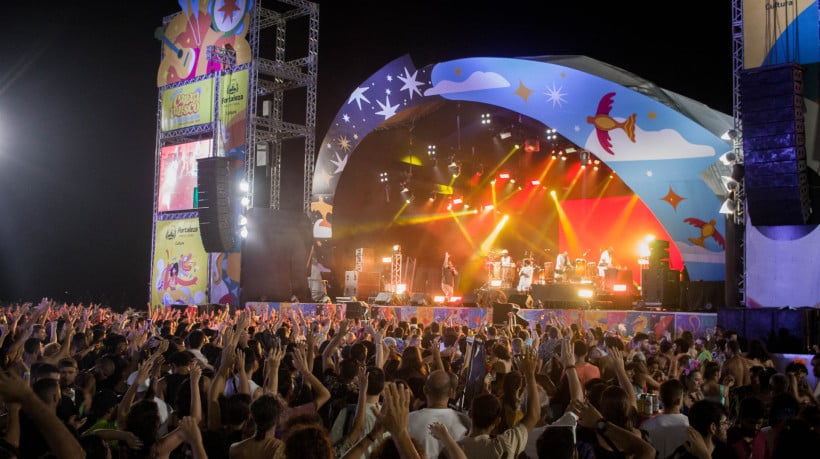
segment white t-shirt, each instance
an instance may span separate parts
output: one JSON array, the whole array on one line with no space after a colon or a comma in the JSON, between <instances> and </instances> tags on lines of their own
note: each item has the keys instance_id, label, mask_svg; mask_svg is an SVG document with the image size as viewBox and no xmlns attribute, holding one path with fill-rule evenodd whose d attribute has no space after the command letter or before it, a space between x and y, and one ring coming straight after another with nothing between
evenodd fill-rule
<instances>
[{"instance_id":1,"label":"white t-shirt","mask_svg":"<svg viewBox=\"0 0 820 459\"><path fill-rule=\"evenodd\" d=\"M467 458L483 458L516 459L525 449L528 439L528 432L526 427L522 422L494 437L485 434L474 437L466 437L458 441L464 452Z\"/></svg>"},{"instance_id":2,"label":"white t-shirt","mask_svg":"<svg viewBox=\"0 0 820 459\"><path fill-rule=\"evenodd\" d=\"M573 431L573 436L575 435L574 431L577 426L577 416L571 412L567 412L551 424L539 427L536 427L529 433L525 450L525 454L531 459L538 459L537 444L538 439L543 433L545 429L552 427L571 427Z\"/></svg>"},{"instance_id":3,"label":"white t-shirt","mask_svg":"<svg viewBox=\"0 0 820 459\"><path fill-rule=\"evenodd\" d=\"M468 433L470 421L466 416L450 408L426 408L409 413L408 430L411 436L419 442L423 444L425 448L426 458L430 459L434 459L438 457L442 449L441 443L429 434L429 425L435 422L439 422L445 425L455 441L459 441Z\"/></svg>"},{"instance_id":4,"label":"white t-shirt","mask_svg":"<svg viewBox=\"0 0 820 459\"><path fill-rule=\"evenodd\" d=\"M226 386L224 392L225 396L228 397L237 393L238 393L239 385L240 383L238 374L227 380ZM249 379L250 394L252 398L258 389L261 387L256 383L253 380Z\"/></svg>"},{"instance_id":5,"label":"white t-shirt","mask_svg":"<svg viewBox=\"0 0 820 459\"><path fill-rule=\"evenodd\" d=\"M679 414L658 414L640 424L640 429L646 431L649 437L650 441L657 451L659 458L665 458L672 454L675 450L685 442L687 437L686 428L689 424L687 415Z\"/></svg>"}]
</instances>

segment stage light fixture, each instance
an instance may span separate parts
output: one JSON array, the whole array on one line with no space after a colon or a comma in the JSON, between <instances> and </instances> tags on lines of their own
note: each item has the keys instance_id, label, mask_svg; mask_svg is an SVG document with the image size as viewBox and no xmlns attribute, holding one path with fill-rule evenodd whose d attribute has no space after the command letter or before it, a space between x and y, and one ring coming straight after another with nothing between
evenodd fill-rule
<instances>
[{"instance_id":1,"label":"stage light fixture","mask_svg":"<svg viewBox=\"0 0 820 459\"><path fill-rule=\"evenodd\" d=\"M387 172L381 172L379 175L380 179L380 183L386 184L389 180L389 177Z\"/></svg>"},{"instance_id":2,"label":"stage light fixture","mask_svg":"<svg viewBox=\"0 0 820 459\"><path fill-rule=\"evenodd\" d=\"M405 284L397 284L396 289L396 294L401 295L402 295L407 292L407 285Z\"/></svg>"},{"instance_id":3,"label":"stage light fixture","mask_svg":"<svg viewBox=\"0 0 820 459\"><path fill-rule=\"evenodd\" d=\"M248 221L246 217L247 216L241 215L239 219L239 224L240 226L244 226L247 225Z\"/></svg>"},{"instance_id":4,"label":"stage light fixture","mask_svg":"<svg viewBox=\"0 0 820 459\"><path fill-rule=\"evenodd\" d=\"M502 132L498 135L501 140L505 140L511 137L512 135L512 133L508 131L504 131L506 132Z\"/></svg>"},{"instance_id":5,"label":"stage light fixture","mask_svg":"<svg viewBox=\"0 0 820 459\"><path fill-rule=\"evenodd\" d=\"M250 188L249 184L246 180L242 180L239 184L239 188L241 192L245 193L249 192Z\"/></svg>"},{"instance_id":6,"label":"stage light fixture","mask_svg":"<svg viewBox=\"0 0 820 459\"><path fill-rule=\"evenodd\" d=\"M454 178L459 176L461 172L461 168L460 164L454 161L452 161L448 166L448 170Z\"/></svg>"},{"instance_id":7,"label":"stage light fixture","mask_svg":"<svg viewBox=\"0 0 820 459\"><path fill-rule=\"evenodd\" d=\"M482 113L480 117L482 126L483 125L487 125L491 124L492 120L491 115L488 113Z\"/></svg>"},{"instance_id":8,"label":"stage light fixture","mask_svg":"<svg viewBox=\"0 0 820 459\"><path fill-rule=\"evenodd\" d=\"M583 163L587 163L589 159L589 152L585 151L581 151L579 155L580 157L580 161Z\"/></svg>"},{"instance_id":9,"label":"stage light fixture","mask_svg":"<svg viewBox=\"0 0 820 459\"><path fill-rule=\"evenodd\" d=\"M728 191L732 191L736 190L739 186L739 183L731 177L727 176L721 176L721 179L724 186Z\"/></svg>"},{"instance_id":10,"label":"stage light fixture","mask_svg":"<svg viewBox=\"0 0 820 459\"><path fill-rule=\"evenodd\" d=\"M736 205L732 199L726 199L721 206L720 210L719 211L720 214L729 215L733 215L736 209Z\"/></svg>"},{"instance_id":11,"label":"stage light fixture","mask_svg":"<svg viewBox=\"0 0 820 459\"><path fill-rule=\"evenodd\" d=\"M392 248L394 253L397 253L401 251L401 249L400 245L396 244L395 246L394 244Z\"/></svg>"},{"instance_id":12,"label":"stage light fixture","mask_svg":"<svg viewBox=\"0 0 820 459\"><path fill-rule=\"evenodd\" d=\"M622 293L627 291L627 285L623 284L614 284L613 287L613 292L622 292Z\"/></svg>"},{"instance_id":13,"label":"stage light fixture","mask_svg":"<svg viewBox=\"0 0 820 459\"><path fill-rule=\"evenodd\" d=\"M540 180L533 180L530 183L532 184L530 185L537 186L541 184Z\"/></svg>"},{"instance_id":14,"label":"stage light fixture","mask_svg":"<svg viewBox=\"0 0 820 459\"><path fill-rule=\"evenodd\" d=\"M578 150L576 148L572 147L569 147L565 148L565 153L568 154L574 153Z\"/></svg>"},{"instance_id":15,"label":"stage light fixture","mask_svg":"<svg viewBox=\"0 0 820 459\"><path fill-rule=\"evenodd\" d=\"M247 227L242 227L240 230L240 235L243 239L248 237L248 231Z\"/></svg>"},{"instance_id":16,"label":"stage light fixture","mask_svg":"<svg viewBox=\"0 0 820 459\"><path fill-rule=\"evenodd\" d=\"M461 198L454 198L452 202L454 204L458 205L463 203L463 199Z\"/></svg>"},{"instance_id":17,"label":"stage light fixture","mask_svg":"<svg viewBox=\"0 0 820 459\"><path fill-rule=\"evenodd\" d=\"M510 178L510 174L508 173L500 173L498 177L500 179L508 179Z\"/></svg>"},{"instance_id":18,"label":"stage light fixture","mask_svg":"<svg viewBox=\"0 0 820 459\"><path fill-rule=\"evenodd\" d=\"M561 160L566 161L566 156L563 156L562 154L561 159Z\"/></svg>"},{"instance_id":19,"label":"stage light fixture","mask_svg":"<svg viewBox=\"0 0 820 459\"><path fill-rule=\"evenodd\" d=\"M552 154L551 158L552 160L556 160L557 158L558 157L554 154Z\"/></svg>"},{"instance_id":20,"label":"stage light fixture","mask_svg":"<svg viewBox=\"0 0 820 459\"><path fill-rule=\"evenodd\" d=\"M724 165L729 166L733 165L737 160L737 154L733 151L729 151L721 155L719 159Z\"/></svg>"},{"instance_id":21,"label":"stage light fixture","mask_svg":"<svg viewBox=\"0 0 820 459\"><path fill-rule=\"evenodd\" d=\"M599 169L599 167L597 166L593 166L593 170L596 171L600 170Z\"/></svg>"},{"instance_id":22,"label":"stage light fixture","mask_svg":"<svg viewBox=\"0 0 820 459\"><path fill-rule=\"evenodd\" d=\"M491 284L492 287L499 287L502 285L502 281L500 280L491 280L490 284Z\"/></svg>"},{"instance_id":23,"label":"stage light fixture","mask_svg":"<svg viewBox=\"0 0 820 459\"><path fill-rule=\"evenodd\" d=\"M557 196L557 194L555 190L551 190L550 193L551 197L555 199Z\"/></svg>"},{"instance_id":24,"label":"stage light fixture","mask_svg":"<svg viewBox=\"0 0 820 459\"><path fill-rule=\"evenodd\" d=\"M444 303L446 301L446 297L442 295L437 295L433 297L433 301L434 303L439 305Z\"/></svg>"},{"instance_id":25,"label":"stage light fixture","mask_svg":"<svg viewBox=\"0 0 820 459\"><path fill-rule=\"evenodd\" d=\"M434 202L437 196L435 192L432 192L429 197L429 202Z\"/></svg>"},{"instance_id":26,"label":"stage light fixture","mask_svg":"<svg viewBox=\"0 0 820 459\"><path fill-rule=\"evenodd\" d=\"M387 264L392 263L392 257L383 257L382 260L383 263Z\"/></svg>"},{"instance_id":27,"label":"stage light fixture","mask_svg":"<svg viewBox=\"0 0 820 459\"><path fill-rule=\"evenodd\" d=\"M578 292L578 297L588 299L593 297L594 293L592 289L579 289Z\"/></svg>"},{"instance_id":28,"label":"stage light fixture","mask_svg":"<svg viewBox=\"0 0 820 459\"><path fill-rule=\"evenodd\" d=\"M510 184L515 184L516 182L517 181L513 178L509 180Z\"/></svg>"},{"instance_id":29,"label":"stage light fixture","mask_svg":"<svg viewBox=\"0 0 820 459\"><path fill-rule=\"evenodd\" d=\"M428 149L427 150L428 156L431 160L435 160L436 156L436 145L430 144L432 145L428 145Z\"/></svg>"},{"instance_id":30,"label":"stage light fixture","mask_svg":"<svg viewBox=\"0 0 820 459\"><path fill-rule=\"evenodd\" d=\"M724 140L733 140L737 138L737 131L734 129L729 129L721 135L721 139Z\"/></svg>"},{"instance_id":31,"label":"stage light fixture","mask_svg":"<svg viewBox=\"0 0 820 459\"><path fill-rule=\"evenodd\" d=\"M250 204L250 200L249 197L246 196L241 198L241 202L242 206L247 208Z\"/></svg>"}]
</instances>

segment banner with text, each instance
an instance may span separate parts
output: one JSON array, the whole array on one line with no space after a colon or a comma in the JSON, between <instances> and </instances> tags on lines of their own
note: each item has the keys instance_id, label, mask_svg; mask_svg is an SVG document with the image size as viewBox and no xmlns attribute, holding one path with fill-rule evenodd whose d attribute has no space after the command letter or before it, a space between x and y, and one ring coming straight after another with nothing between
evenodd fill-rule
<instances>
[{"instance_id":1,"label":"banner with text","mask_svg":"<svg viewBox=\"0 0 820 459\"><path fill-rule=\"evenodd\" d=\"M213 80L209 78L188 84L163 90L162 92L161 131L165 132L192 126L213 122L213 111L214 89Z\"/></svg>"},{"instance_id":2,"label":"banner with text","mask_svg":"<svg viewBox=\"0 0 820 459\"><path fill-rule=\"evenodd\" d=\"M162 220L156 222L155 247L153 259L151 301L153 305L192 304L207 304L206 292L208 281L208 256L203 246L199 231L199 222L196 217L178 220Z\"/></svg>"}]
</instances>

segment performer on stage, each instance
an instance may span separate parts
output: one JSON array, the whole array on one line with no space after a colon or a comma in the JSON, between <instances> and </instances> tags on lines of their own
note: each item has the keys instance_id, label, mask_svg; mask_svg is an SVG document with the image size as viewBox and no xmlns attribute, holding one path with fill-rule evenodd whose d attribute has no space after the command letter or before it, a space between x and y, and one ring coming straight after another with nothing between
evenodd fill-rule
<instances>
[{"instance_id":1,"label":"performer on stage","mask_svg":"<svg viewBox=\"0 0 820 459\"><path fill-rule=\"evenodd\" d=\"M612 256L614 252L614 247L610 246L602 252L597 266L598 270L599 277L604 278L607 269L613 267L613 263Z\"/></svg>"},{"instance_id":2,"label":"performer on stage","mask_svg":"<svg viewBox=\"0 0 820 459\"><path fill-rule=\"evenodd\" d=\"M504 267L514 266L514 264L510 255L509 254L508 250L504 249L503 249L501 253L502 255L500 260L503 268Z\"/></svg>"},{"instance_id":3,"label":"performer on stage","mask_svg":"<svg viewBox=\"0 0 820 459\"><path fill-rule=\"evenodd\" d=\"M528 293L530 289L532 282L534 270L530 259L523 259L523 265L519 272L519 282L517 287L518 293Z\"/></svg>"},{"instance_id":4,"label":"performer on stage","mask_svg":"<svg viewBox=\"0 0 820 459\"><path fill-rule=\"evenodd\" d=\"M454 291L455 279L458 273L455 267L450 259L449 252L445 252L445 256L442 268L442 272L441 287L444 294L448 298L452 296Z\"/></svg>"},{"instance_id":5,"label":"performer on stage","mask_svg":"<svg viewBox=\"0 0 820 459\"><path fill-rule=\"evenodd\" d=\"M567 250L563 250L565 251L559 253L556 259L555 270L554 276L556 280L564 281L567 280L567 275L571 269L571 266Z\"/></svg>"}]
</instances>

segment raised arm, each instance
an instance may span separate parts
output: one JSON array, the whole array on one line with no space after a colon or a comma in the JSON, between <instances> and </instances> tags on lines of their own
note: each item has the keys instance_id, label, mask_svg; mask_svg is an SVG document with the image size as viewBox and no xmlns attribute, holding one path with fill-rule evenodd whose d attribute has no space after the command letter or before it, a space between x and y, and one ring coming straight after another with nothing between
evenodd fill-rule
<instances>
[{"instance_id":1,"label":"raised arm","mask_svg":"<svg viewBox=\"0 0 820 459\"><path fill-rule=\"evenodd\" d=\"M567 336L562 338L560 358L561 363L564 368L565 374L569 386L570 396L570 400L575 400L584 401L584 391L579 378L575 364L574 348L570 336Z\"/></svg>"},{"instance_id":2,"label":"raised arm","mask_svg":"<svg viewBox=\"0 0 820 459\"><path fill-rule=\"evenodd\" d=\"M596 429L600 421L605 421L605 426L602 432L599 429L599 434L608 438L622 451L634 459L654 459L656 455L656 451L652 445L630 431L622 428L610 422L605 420L599 411L587 401L582 402L575 400L571 402L571 408L579 417L578 424L591 429Z\"/></svg>"},{"instance_id":3,"label":"raised arm","mask_svg":"<svg viewBox=\"0 0 820 459\"><path fill-rule=\"evenodd\" d=\"M79 458L84 459L86 455L80 444L74 436L56 415L53 409L49 409L45 403L39 399L23 380L11 372L0 370L0 396L7 403L19 403L34 423L39 431L49 433L44 438L52 454L59 459Z\"/></svg>"},{"instance_id":4,"label":"raised arm","mask_svg":"<svg viewBox=\"0 0 820 459\"><path fill-rule=\"evenodd\" d=\"M329 369L335 369L335 365L333 358L344 336L348 332L350 321L346 319L341 322L337 331L323 352L322 356L323 368L323 372Z\"/></svg>"},{"instance_id":5,"label":"raised arm","mask_svg":"<svg viewBox=\"0 0 820 459\"><path fill-rule=\"evenodd\" d=\"M535 350L531 348L527 348L524 352L521 359L518 364L519 369L525 377L527 390L527 411L524 417L520 422L525 425L528 432L532 431L541 416L539 399L537 389L538 385L535 378L535 370L537 357Z\"/></svg>"},{"instance_id":6,"label":"raised arm","mask_svg":"<svg viewBox=\"0 0 820 459\"><path fill-rule=\"evenodd\" d=\"M309 367L303 350L297 347L293 352L293 363L297 371L301 374L304 381L309 384L313 391L314 395L314 403L318 411L324 404L328 402L330 398L330 394L326 387L315 377Z\"/></svg>"},{"instance_id":7,"label":"raised arm","mask_svg":"<svg viewBox=\"0 0 820 459\"><path fill-rule=\"evenodd\" d=\"M625 364L622 352L616 348L612 348L607 357L610 363L613 367L616 373L617 379L621 387L627 394L629 398L631 406L637 408L637 402L634 389L631 381L625 369Z\"/></svg>"}]
</instances>

